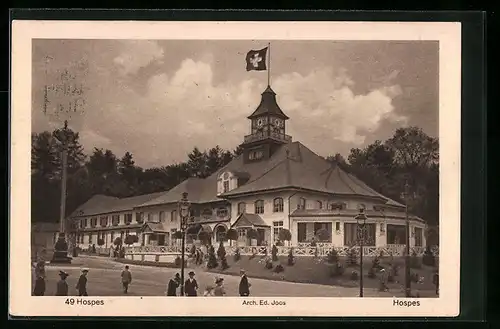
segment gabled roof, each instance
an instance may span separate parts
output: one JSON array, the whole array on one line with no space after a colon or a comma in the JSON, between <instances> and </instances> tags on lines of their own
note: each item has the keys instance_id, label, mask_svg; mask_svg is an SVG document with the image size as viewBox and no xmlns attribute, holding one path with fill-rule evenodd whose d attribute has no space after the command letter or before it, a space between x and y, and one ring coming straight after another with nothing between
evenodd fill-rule
<instances>
[{"instance_id":1,"label":"gabled roof","mask_svg":"<svg viewBox=\"0 0 500 329\"><path fill-rule=\"evenodd\" d=\"M289 119L283 112L277 103L276 98L276 94L269 85L262 94L261 101L257 108L248 118L250 119L265 115L270 114L280 117L286 120Z\"/></svg>"},{"instance_id":2,"label":"gabled roof","mask_svg":"<svg viewBox=\"0 0 500 329\"><path fill-rule=\"evenodd\" d=\"M148 230L154 233L161 233L170 232L169 228L164 225L164 223L154 222L148 222L144 224L142 228L142 231L146 231Z\"/></svg>"},{"instance_id":3,"label":"gabled roof","mask_svg":"<svg viewBox=\"0 0 500 329\"><path fill-rule=\"evenodd\" d=\"M156 193L148 194L125 198L119 198L102 195L96 195L74 211L69 217L91 216L96 215L130 210L147 201L156 198L166 192L158 192Z\"/></svg>"},{"instance_id":4,"label":"gabled roof","mask_svg":"<svg viewBox=\"0 0 500 329\"><path fill-rule=\"evenodd\" d=\"M231 227L269 227L260 216L256 214L243 213L239 215L239 216Z\"/></svg>"}]
</instances>

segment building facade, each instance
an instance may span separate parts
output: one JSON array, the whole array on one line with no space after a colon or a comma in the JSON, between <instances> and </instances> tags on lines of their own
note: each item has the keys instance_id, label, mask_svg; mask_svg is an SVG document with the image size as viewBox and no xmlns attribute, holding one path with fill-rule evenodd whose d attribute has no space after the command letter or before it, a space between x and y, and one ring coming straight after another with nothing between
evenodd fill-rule
<instances>
[{"instance_id":1,"label":"building facade","mask_svg":"<svg viewBox=\"0 0 500 329\"><path fill-rule=\"evenodd\" d=\"M177 246L179 242L176 233L180 228L178 204L183 192L187 192L191 205L190 227L187 233L188 244L196 241L203 231L213 244L223 240L227 231L232 228L238 232L238 240L234 242L241 246L270 246L277 243L298 247L312 244L348 248L356 244L356 217L361 207L367 216L365 245L373 248L402 247L406 244L406 210L405 206L380 194L355 177L315 153L301 143L292 141L292 137L286 134L286 123L289 119L278 105L274 91L269 86L262 94L261 101L256 110L248 117L250 134L242 137L242 154L212 175L204 179L190 178L168 191L122 199L99 195L94 197L75 211L70 217L76 229L73 233L79 246L85 249L93 244L109 248L118 236L124 239L128 235L137 235L137 240L131 246ZM408 214L411 248L425 248L425 222L416 216ZM282 229L291 232L291 241L279 241ZM248 235L251 230L256 233Z\"/></svg>"}]
</instances>

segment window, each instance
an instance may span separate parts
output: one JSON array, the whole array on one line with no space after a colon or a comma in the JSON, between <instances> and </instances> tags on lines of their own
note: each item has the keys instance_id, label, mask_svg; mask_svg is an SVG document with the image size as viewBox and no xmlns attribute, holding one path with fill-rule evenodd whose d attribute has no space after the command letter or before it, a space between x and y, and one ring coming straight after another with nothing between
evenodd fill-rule
<instances>
[{"instance_id":1,"label":"window","mask_svg":"<svg viewBox=\"0 0 500 329\"><path fill-rule=\"evenodd\" d=\"M111 243L114 244L114 232L112 231L110 235Z\"/></svg>"},{"instance_id":2,"label":"window","mask_svg":"<svg viewBox=\"0 0 500 329\"><path fill-rule=\"evenodd\" d=\"M332 223L327 223L315 222L313 228L314 232L314 236L321 242L331 242L332 240ZM318 236L321 230L325 230L326 234L325 236Z\"/></svg>"},{"instance_id":3,"label":"window","mask_svg":"<svg viewBox=\"0 0 500 329\"><path fill-rule=\"evenodd\" d=\"M239 204L238 202L238 206L237 210L238 212L237 214L239 215L246 212L246 203L242 202L240 202Z\"/></svg>"},{"instance_id":4,"label":"window","mask_svg":"<svg viewBox=\"0 0 500 329\"><path fill-rule=\"evenodd\" d=\"M227 208L218 208L217 211L217 217L223 218L227 216L228 212Z\"/></svg>"},{"instance_id":5,"label":"window","mask_svg":"<svg viewBox=\"0 0 500 329\"><path fill-rule=\"evenodd\" d=\"M344 223L344 245L349 246L358 245L358 227L357 223ZM365 224L365 229L366 231L364 245L367 246L375 246L375 240L376 224Z\"/></svg>"},{"instance_id":6,"label":"window","mask_svg":"<svg viewBox=\"0 0 500 329\"><path fill-rule=\"evenodd\" d=\"M165 215L164 211L160 211L159 214L159 221L163 223L165 220Z\"/></svg>"},{"instance_id":7,"label":"window","mask_svg":"<svg viewBox=\"0 0 500 329\"><path fill-rule=\"evenodd\" d=\"M231 176L229 172L224 172L223 174L219 176L217 184L218 186L218 193L225 193L230 191L230 186L231 186L230 182L231 180Z\"/></svg>"},{"instance_id":8,"label":"window","mask_svg":"<svg viewBox=\"0 0 500 329\"><path fill-rule=\"evenodd\" d=\"M177 220L177 210L173 210L171 213L171 221L174 222Z\"/></svg>"},{"instance_id":9,"label":"window","mask_svg":"<svg viewBox=\"0 0 500 329\"><path fill-rule=\"evenodd\" d=\"M255 203L255 214L263 214L264 212L264 201L262 200L257 200Z\"/></svg>"},{"instance_id":10,"label":"window","mask_svg":"<svg viewBox=\"0 0 500 329\"><path fill-rule=\"evenodd\" d=\"M299 202L297 206L297 209L305 209L306 204L306 200L305 198L301 198L300 197Z\"/></svg>"},{"instance_id":11,"label":"window","mask_svg":"<svg viewBox=\"0 0 500 329\"><path fill-rule=\"evenodd\" d=\"M241 238L245 238L247 234L246 235L247 231L247 230L243 228L239 228L241 229L238 229L238 236Z\"/></svg>"},{"instance_id":12,"label":"window","mask_svg":"<svg viewBox=\"0 0 500 329\"><path fill-rule=\"evenodd\" d=\"M273 212L283 212L283 199L281 198L275 198L273 201Z\"/></svg>"},{"instance_id":13,"label":"window","mask_svg":"<svg viewBox=\"0 0 500 329\"><path fill-rule=\"evenodd\" d=\"M248 155L250 161L251 160L257 160L262 158L264 154L262 150L251 150Z\"/></svg>"},{"instance_id":14,"label":"window","mask_svg":"<svg viewBox=\"0 0 500 329\"><path fill-rule=\"evenodd\" d=\"M101 217L100 218L100 223L101 227L106 227L108 223L108 216L103 216Z\"/></svg>"},{"instance_id":15,"label":"window","mask_svg":"<svg viewBox=\"0 0 500 329\"><path fill-rule=\"evenodd\" d=\"M330 203L329 208L331 210L342 210L346 209L346 203L338 202L332 202L334 203Z\"/></svg>"},{"instance_id":16,"label":"window","mask_svg":"<svg viewBox=\"0 0 500 329\"><path fill-rule=\"evenodd\" d=\"M136 212L136 222L140 224L144 222L144 216L143 218L144 214L141 212Z\"/></svg>"},{"instance_id":17,"label":"window","mask_svg":"<svg viewBox=\"0 0 500 329\"><path fill-rule=\"evenodd\" d=\"M149 212L147 215L147 222L152 222L153 220L153 213Z\"/></svg>"},{"instance_id":18,"label":"window","mask_svg":"<svg viewBox=\"0 0 500 329\"><path fill-rule=\"evenodd\" d=\"M118 226L120 221L119 215L112 215L112 225L114 226Z\"/></svg>"},{"instance_id":19,"label":"window","mask_svg":"<svg viewBox=\"0 0 500 329\"><path fill-rule=\"evenodd\" d=\"M88 220L86 217L84 220L84 227L87 227L88 225Z\"/></svg>"},{"instance_id":20,"label":"window","mask_svg":"<svg viewBox=\"0 0 500 329\"><path fill-rule=\"evenodd\" d=\"M93 228L97 226L97 217L92 217L91 220L91 227L93 227Z\"/></svg>"},{"instance_id":21,"label":"window","mask_svg":"<svg viewBox=\"0 0 500 329\"><path fill-rule=\"evenodd\" d=\"M87 223L86 224L87 220L86 219L82 219L80 222L80 228L85 228Z\"/></svg>"},{"instance_id":22,"label":"window","mask_svg":"<svg viewBox=\"0 0 500 329\"><path fill-rule=\"evenodd\" d=\"M317 201L317 209L322 209L323 206L322 201Z\"/></svg>"},{"instance_id":23,"label":"window","mask_svg":"<svg viewBox=\"0 0 500 329\"><path fill-rule=\"evenodd\" d=\"M406 242L406 226L402 225L394 225L388 224L387 227L387 243L390 244L405 244Z\"/></svg>"},{"instance_id":24,"label":"window","mask_svg":"<svg viewBox=\"0 0 500 329\"><path fill-rule=\"evenodd\" d=\"M279 240L279 234L280 232L283 228L283 221L273 221L273 239L276 243L277 240Z\"/></svg>"},{"instance_id":25,"label":"window","mask_svg":"<svg viewBox=\"0 0 500 329\"><path fill-rule=\"evenodd\" d=\"M340 231L340 222L336 222L335 225L335 229L336 231Z\"/></svg>"},{"instance_id":26,"label":"window","mask_svg":"<svg viewBox=\"0 0 500 329\"><path fill-rule=\"evenodd\" d=\"M132 220L132 214L130 213L126 214L124 216L124 221L125 225L127 225L131 224Z\"/></svg>"},{"instance_id":27,"label":"window","mask_svg":"<svg viewBox=\"0 0 500 329\"><path fill-rule=\"evenodd\" d=\"M305 223L298 223L297 226L298 243L299 242L306 242L307 240L307 224Z\"/></svg>"},{"instance_id":28,"label":"window","mask_svg":"<svg viewBox=\"0 0 500 329\"><path fill-rule=\"evenodd\" d=\"M228 192L229 190L229 181L227 180L225 181L223 181L223 193Z\"/></svg>"},{"instance_id":29,"label":"window","mask_svg":"<svg viewBox=\"0 0 500 329\"><path fill-rule=\"evenodd\" d=\"M92 233L90 233L89 236L89 244L92 244Z\"/></svg>"},{"instance_id":30,"label":"window","mask_svg":"<svg viewBox=\"0 0 500 329\"><path fill-rule=\"evenodd\" d=\"M415 246L418 247L422 247L423 245L423 232L422 228L419 228L415 227Z\"/></svg>"},{"instance_id":31,"label":"window","mask_svg":"<svg viewBox=\"0 0 500 329\"><path fill-rule=\"evenodd\" d=\"M208 208L205 208L202 213L202 217L205 219L211 219L211 218L213 214L213 213L212 209Z\"/></svg>"}]
</instances>

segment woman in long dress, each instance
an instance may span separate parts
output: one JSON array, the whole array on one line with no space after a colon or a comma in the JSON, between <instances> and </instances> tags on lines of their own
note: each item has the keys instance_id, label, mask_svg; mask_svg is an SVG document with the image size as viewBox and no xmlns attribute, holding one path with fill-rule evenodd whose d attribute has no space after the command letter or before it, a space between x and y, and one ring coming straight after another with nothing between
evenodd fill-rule
<instances>
[{"instance_id":1,"label":"woman in long dress","mask_svg":"<svg viewBox=\"0 0 500 329\"><path fill-rule=\"evenodd\" d=\"M43 296L45 293L46 288L45 281L45 262L43 261L38 261L38 262L35 268L35 285L33 294L36 296Z\"/></svg>"}]
</instances>

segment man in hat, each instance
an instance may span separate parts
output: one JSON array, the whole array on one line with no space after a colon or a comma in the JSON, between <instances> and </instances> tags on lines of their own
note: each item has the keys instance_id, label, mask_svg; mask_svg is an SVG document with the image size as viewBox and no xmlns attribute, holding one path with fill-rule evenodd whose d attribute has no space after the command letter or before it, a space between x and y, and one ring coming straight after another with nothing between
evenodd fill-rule
<instances>
[{"instance_id":1,"label":"man in hat","mask_svg":"<svg viewBox=\"0 0 500 329\"><path fill-rule=\"evenodd\" d=\"M64 271L60 270L62 271L59 271L59 275L61 279L58 281L56 289L56 296L68 296L68 283L67 285L66 278L70 275Z\"/></svg>"},{"instance_id":2,"label":"man in hat","mask_svg":"<svg viewBox=\"0 0 500 329\"><path fill-rule=\"evenodd\" d=\"M46 287L45 286L45 261L41 260L37 262L35 269L35 285L33 295L36 296L43 296L45 292Z\"/></svg>"},{"instance_id":3,"label":"man in hat","mask_svg":"<svg viewBox=\"0 0 500 329\"><path fill-rule=\"evenodd\" d=\"M132 280L132 276L130 270L129 272L129 267L130 266L126 265L124 270L122 271L121 276L124 293L127 294L128 292L128 287Z\"/></svg>"},{"instance_id":4,"label":"man in hat","mask_svg":"<svg viewBox=\"0 0 500 329\"><path fill-rule=\"evenodd\" d=\"M88 296L86 285L87 285L87 275L89 271L87 268L83 268L85 269L82 269L82 273L79 278L76 288L78 290L79 294L79 296Z\"/></svg>"},{"instance_id":5,"label":"man in hat","mask_svg":"<svg viewBox=\"0 0 500 329\"><path fill-rule=\"evenodd\" d=\"M177 289L179 286L181 282L180 274L178 273L176 273L174 277L175 278L170 279L167 288L167 296L177 296Z\"/></svg>"},{"instance_id":6,"label":"man in hat","mask_svg":"<svg viewBox=\"0 0 500 329\"><path fill-rule=\"evenodd\" d=\"M197 296L198 284L196 280L194 279L195 273L192 271L188 272L189 278L185 281L184 290L186 296Z\"/></svg>"},{"instance_id":7,"label":"man in hat","mask_svg":"<svg viewBox=\"0 0 500 329\"><path fill-rule=\"evenodd\" d=\"M239 292L240 296L249 296L250 294L250 293L249 289L251 285L249 282L244 269L241 269L240 272L241 280L240 278L239 288Z\"/></svg>"}]
</instances>

